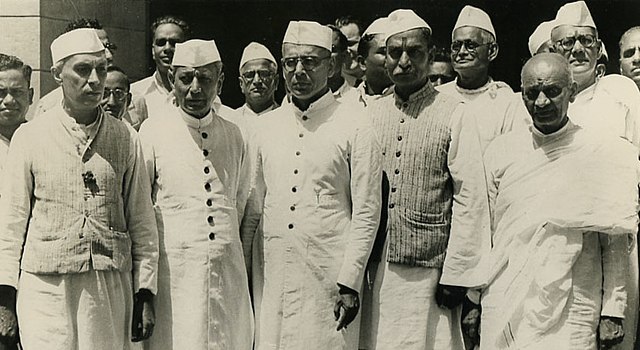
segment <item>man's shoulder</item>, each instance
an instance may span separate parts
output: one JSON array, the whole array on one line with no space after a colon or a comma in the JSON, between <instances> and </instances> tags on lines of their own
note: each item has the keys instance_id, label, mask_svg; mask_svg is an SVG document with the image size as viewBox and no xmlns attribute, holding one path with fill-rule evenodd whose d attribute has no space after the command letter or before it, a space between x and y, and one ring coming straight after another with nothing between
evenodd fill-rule
<instances>
[{"instance_id":1,"label":"man's shoulder","mask_svg":"<svg viewBox=\"0 0 640 350\"><path fill-rule=\"evenodd\" d=\"M153 74L150 76L142 79L131 84L131 88L130 89L132 94L143 95L145 94L154 81L154 76Z\"/></svg>"},{"instance_id":2,"label":"man's shoulder","mask_svg":"<svg viewBox=\"0 0 640 350\"><path fill-rule=\"evenodd\" d=\"M610 74L602 77L596 84L596 94L600 94L605 93L609 95L618 102L628 107L640 103L640 92L634 81L627 77L617 74Z\"/></svg>"}]
</instances>

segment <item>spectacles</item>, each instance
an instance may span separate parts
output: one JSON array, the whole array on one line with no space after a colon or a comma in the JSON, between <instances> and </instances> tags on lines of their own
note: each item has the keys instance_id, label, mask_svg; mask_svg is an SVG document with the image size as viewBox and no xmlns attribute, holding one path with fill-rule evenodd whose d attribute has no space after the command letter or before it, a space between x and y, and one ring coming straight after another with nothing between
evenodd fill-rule
<instances>
[{"instance_id":1,"label":"spectacles","mask_svg":"<svg viewBox=\"0 0 640 350\"><path fill-rule=\"evenodd\" d=\"M113 95L115 100L120 102L125 100L128 94L129 93L124 90L119 88L114 89L110 89L106 88L104 90L103 99L108 100L113 93Z\"/></svg>"},{"instance_id":2,"label":"spectacles","mask_svg":"<svg viewBox=\"0 0 640 350\"><path fill-rule=\"evenodd\" d=\"M25 88L26 89L5 88L0 88L0 100L4 99L7 95L11 94L14 98L20 98L26 96L29 92L29 90Z\"/></svg>"},{"instance_id":3,"label":"spectacles","mask_svg":"<svg viewBox=\"0 0 640 350\"><path fill-rule=\"evenodd\" d=\"M547 98L554 98L558 96L562 93L563 89L558 86L549 86L541 89L536 87L527 89L524 92L525 96L530 100L536 100L542 91Z\"/></svg>"},{"instance_id":4,"label":"spectacles","mask_svg":"<svg viewBox=\"0 0 640 350\"><path fill-rule=\"evenodd\" d=\"M271 71L267 70L256 70L252 71L249 71L242 73L242 77L247 81L252 81L255 79L256 73L260 79L263 80L272 80L275 75L275 73Z\"/></svg>"},{"instance_id":5,"label":"spectacles","mask_svg":"<svg viewBox=\"0 0 640 350\"><path fill-rule=\"evenodd\" d=\"M432 83L437 81L439 80L443 83L449 82L454 80L455 78L455 76L439 74L431 74L433 75L428 75L428 78Z\"/></svg>"},{"instance_id":6,"label":"spectacles","mask_svg":"<svg viewBox=\"0 0 640 350\"><path fill-rule=\"evenodd\" d=\"M104 47L110 51L113 52L117 50L117 45L113 43L109 42L107 42L103 44Z\"/></svg>"},{"instance_id":7,"label":"spectacles","mask_svg":"<svg viewBox=\"0 0 640 350\"><path fill-rule=\"evenodd\" d=\"M566 37L560 40L556 41L556 44L560 45L565 51L569 51L573 49L577 41L579 41L581 45L585 48L589 48L593 47L597 40L594 35L588 34L583 35L579 35L574 37Z\"/></svg>"},{"instance_id":8,"label":"spectacles","mask_svg":"<svg viewBox=\"0 0 640 350\"><path fill-rule=\"evenodd\" d=\"M284 58L282 60L283 69L289 73L295 71L295 70L299 61L301 63L305 71L315 71L320 65L323 61L330 58L331 56L322 57L308 56L300 56L296 57L292 57Z\"/></svg>"},{"instance_id":9,"label":"spectacles","mask_svg":"<svg viewBox=\"0 0 640 350\"><path fill-rule=\"evenodd\" d=\"M622 54L622 58L630 58L634 56L637 50L640 50L640 47L635 47L631 48L624 50Z\"/></svg>"},{"instance_id":10,"label":"spectacles","mask_svg":"<svg viewBox=\"0 0 640 350\"><path fill-rule=\"evenodd\" d=\"M427 53L422 47L411 47L404 49L398 46L390 46L386 48L389 57L394 60L399 60L402 56L405 51L410 60L415 61L422 59L424 57L426 57Z\"/></svg>"},{"instance_id":11,"label":"spectacles","mask_svg":"<svg viewBox=\"0 0 640 350\"><path fill-rule=\"evenodd\" d=\"M176 44L182 42L179 40L173 39L159 38L154 41L154 45L162 47L166 45L167 41L170 45L170 46L175 47Z\"/></svg>"},{"instance_id":12,"label":"spectacles","mask_svg":"<svg viewBox=\"0 0 640 350\"><path fill-rule=\"evenodd\" d=\"M479 47L484 46L489 44L491 43L478 43L474 41L468 39L461 41L457 40L452 42L450 47L451 51L455 53L459 52L462 48L464 46L468 52L476 52Z\"/></svg>"}]
</instances>

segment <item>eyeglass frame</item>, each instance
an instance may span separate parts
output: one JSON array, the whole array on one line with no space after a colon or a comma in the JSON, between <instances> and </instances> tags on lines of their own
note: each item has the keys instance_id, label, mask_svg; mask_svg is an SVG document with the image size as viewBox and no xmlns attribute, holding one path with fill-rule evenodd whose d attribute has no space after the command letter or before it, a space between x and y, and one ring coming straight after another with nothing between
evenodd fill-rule
<instances>
[{"instance_id":1,"label":"eyeglass frame","mask_svg":"<svg viewBox=\"0 0 640 350\"><path fill-rule=\"evenodd\" d=\"M304 56L298 56L282 58L281 62L284 73L290 73L295 72L299 61L301 63L305 71L313 72L320 67L322 62L327 59L331 59L332 57L331 55L323 57L311 56L306 55ZM319 61L312 67L305 67L303 60L305 59L310 59ZM292 60L295 59L295 63L292 67L288 67L286 63L288 60Z\"/></svg>"},{"instance_id":2,"label":"eyeglass frame","mask_svg":"<svg viewBox=\"0 0 640 350\"><path fill-rule=\"evenodd\" d=\"M594 47L599 40L596 35L588 34L583 34L571 36L568 36L554 42L554 48L561 48L565 51L571 51L575 47L575 43L579 41L583 48L590 48ZM581 39L588 37L594 38L593 39L592 43L586 46ZM570 47L566 47L561 42L568 39L572 39L573 43Z\"/></svg>"},{"instance_id":3,"label":"eyeglass frame","mask_svg":"<svg viewBox=\"0 0 640 350\"><path fill-rule=\"evenodd\" d=\"M466 50L471 53L476 53L478 48L482 47L483 46L494 44L496 42L492 42L478 43L474 41L469 39L464 39L466 40L457 40L452 42L450 46L451 53L459 53L462 49L464 46ZM457 49L453 48L455 43L460 43L460 47ZM469 47L469 43L474 45L474 47Z\"/></svg>"},{"instance_id":4,"label":"eyeglass frame","mask_svg":"<svg viewBox=\"0 0 640 350\"><path fill-rule=\"evenodd\" d=\"M277 74L277 72L274 72L270 70L264 69L260 70L253 70L245 72L240 74L240 77L244 79L247 82L253 82L255 79L256 73L260 78L260 79L264 81L267 80L273 80ZM266 77L261 76L260 72L268 72L270 76ZM251 78L247 78L245 75L249 73L251 73ZM297 66L297 61L296 64Z\"/></svg>"},{"instance_id":5,"label":"eyeglass frame","mask_svg":"<svg viewBox=\"0 0 640 350\"><path fill-rule=\"evenodd\" d=\"M115 100L119 102L125 101L128 96L129 96L130 92L120 88L111 89L107 88L104 88L103 96L103 100L108 100L112 94ZM123 96L119 99L116 95L117 92L122 92Z\"/></svg>"}]
</instances>

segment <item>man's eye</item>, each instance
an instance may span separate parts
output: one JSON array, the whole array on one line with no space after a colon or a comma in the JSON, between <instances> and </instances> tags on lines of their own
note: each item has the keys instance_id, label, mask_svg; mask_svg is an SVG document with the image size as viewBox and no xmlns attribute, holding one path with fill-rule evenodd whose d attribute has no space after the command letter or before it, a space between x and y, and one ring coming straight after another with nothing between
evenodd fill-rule
<instances>
[{"instance_id":1,"label":"man's eye","mask_svg":"<svg viewBox=\"0 0 640 350\"><path fill-rule=\"evenodd\" d=\"M530 100L534 100L537 99L538 95L539 95L539 91L534 89L532 89L530 90L525 91L525 92L526 97Z\"/></svg>"},{"instance_id":2,"label":"man's eye","mask_svg":"<svg viewBox=\"0 0 640 350\"><path fill-rule=\"evenodd\" d=\"M402 54L402 49L398 48L393 48L388 50L388 54L390 57L394 59L398 59Z\"/></svg>"},{"instance_id":3,"label":"man's eye","mask_svg":"<svg viewBox=\"0 0 640 350\"><path fill-rule=\"evenodd\" d=\"M634 48L630 48L632 49L628 49L622 52L624 53L622 54L623 58L628 58L632 57L635 53L636 49Z\"/></svg>"},{"instance_id":4,"label":"man's eye","mask_svg":"<svg viewBox=\"0 0 640 350\"><path fill-rule=\"evenodd\" d=\"M548 98L553 98L559 96L562 91L563 90L557 87L551 87L544 90L545 94Z\"/></svg>"}]
</instances>

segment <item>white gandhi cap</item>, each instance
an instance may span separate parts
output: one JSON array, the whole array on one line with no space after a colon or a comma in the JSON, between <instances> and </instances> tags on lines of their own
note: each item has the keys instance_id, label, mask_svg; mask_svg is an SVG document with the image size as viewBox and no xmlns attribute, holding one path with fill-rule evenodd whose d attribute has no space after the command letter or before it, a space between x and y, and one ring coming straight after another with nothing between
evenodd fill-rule
<instances>
[{"instance_id":1,"label":"white gandhi cap","mask_svg":"<svg viewBox=\"0 0 640 350\"><path fill-rule=\"evenodd\" d=\"M261 44L255 42L251 42L250 44L246 46L244 50L241 58L239 67L242 68L247 62L258 59L264 59L272 62L277 65L277 63L274 57L268 49L268 48Z\"/></svg>"},{"instance_id":2,"label":"white gandhi cap","mask_svg":"<svg viewBox=\"0 0 640 350\"><path fill-rule=\"evenodd\" d=\"M331 51L332 47L332 30L328 27L312 21L290 21L283 39L283 44L286 43L302 45L311 45L321 47Z\"/></svg>"},{"instance_id":3,"label":"white gandhi cap","mask_svg":"<svg viewBox=\"0 0 640 350\"><path fill-rule=\"evenodd\" d=\"M585 2L583 1L575 1L577 2L568 3L562 6L558 11L555 20L555 27L563 25L567 25L583 27L591 27L595 29L596 27L595 23Z\"/></svg>"},{"instance_id":4,"label":"white gandhi cap","mask_svg":"<svg viewBox=\"0 0 640 350\"><path fill-rule=\"evenodd\" d=\"M70 31L59 36L52 42L50 48L52 57L52 61L54 64L61 60L76 54L84 54L101 52L105 50L105 49L94 28L81 28Z\"/></svg>"},{"instance_id":5,"label":"white gandhi cap","mask_svg":"<svg viewBox=\"0 0 640 350\"><path fill-rule=\"evenodd\" d=\"M367 28L364 32L363 35L385 34L389 31L389 21L387 17L382 17L373 21Z\"/></svg>"},{"instance_id":6,"label":"white gandhi cap","mask_svg":"<svg viewBox=\"0 0 640 350\"><path fill-rule=\"evenodd\" d=\"M220 55L214 40L209 40L193 39L184 42L176 44L175 50L172 62L172 66L200 67L209 64L221 61Z\"/></svg>"},{"instance_id":7,"label":"white gandhi cap","mask_svg":"<svg viewBox=\"0 0 640 350\"><path fill-rule=\"evenodd\" d=\"M385 42L392 36L404 32L415 29L423 28L428 30L431 34L431 28L422 18L417 15L414 11L406 9L399 9L390 13L388 17L387 16L388 22L388 30L385 35Z\"/></svg>"},{"instance_id":8,"label":"white gandhi cap","mask_svg":"<svg viewBox=\"0 0 640 350\"><path fill-rule=\"evenodd\" d=\"M495 40L496 36L496 33L489 16L487 13L480 9L472 6L466 5L461 11L454 26L452 33L457 29L462 27L469 26L479 28L484 30L492 34Z\"/></svg>"},{"instance_id":9,"label":"white gandhi cap","mask_svg":"<svg viewBox=\"0 0 640 350\"><path fill-rule=\"evenodd\" d=\"M531 56L534 56L542 45L551 39L551 32L555 25L555 20L550 21L542 22L534 31L529 38L528 46Z\"/></svg>"}]
</instances>

